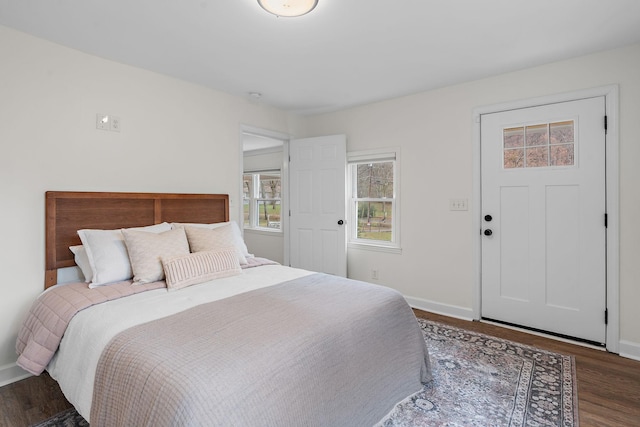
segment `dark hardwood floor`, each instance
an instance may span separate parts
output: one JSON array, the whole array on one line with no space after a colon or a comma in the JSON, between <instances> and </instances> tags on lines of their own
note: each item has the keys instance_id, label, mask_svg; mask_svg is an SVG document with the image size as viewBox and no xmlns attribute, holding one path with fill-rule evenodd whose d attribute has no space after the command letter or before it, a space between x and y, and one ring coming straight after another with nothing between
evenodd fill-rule
<instances>
[{"instance_id":1,"label":"dark hardwood floor","mask_svg":"<svg viewBox=\"0 0 640 427\"><path fill-rule=\"evenodd\" d=\"M480 322L470 322L416 310L417 316L553 351L575 356L578 388L579 419L581 427L598 426L625 427L640 426L640 362L624 358L602 351L571 344ZM32 377L0 388L0 427L25 427L43 420L71 406L65 399L56 383L46 373L38 377Z\"/></svg>"},{"instance_id":2,"label":"dark hardwood floor","mask_svg":"<svg viewBox=\"0 0 640 427\"><path fill-rule=\"evenodd\" d=\"M72 406L65 398L56 382L46 373L46 372L38 376L34 376L8 385L0 388L0 427L26 427L44 420Z\"/></svg>"},{"instance_id":3,"label":"dark hardwood floor","mask_svg":"<svg viewBox=\"0 0 640 427\"><path fill-rule=\"evenodd\" d=\"M578 390L579 426L635 427L640 426L640 362L618 356L601 350L589 348L481 322L471 322L438 315L414 309L417 316L486 334L556 352L575 356Z\"/></svg>"}]
</instances>

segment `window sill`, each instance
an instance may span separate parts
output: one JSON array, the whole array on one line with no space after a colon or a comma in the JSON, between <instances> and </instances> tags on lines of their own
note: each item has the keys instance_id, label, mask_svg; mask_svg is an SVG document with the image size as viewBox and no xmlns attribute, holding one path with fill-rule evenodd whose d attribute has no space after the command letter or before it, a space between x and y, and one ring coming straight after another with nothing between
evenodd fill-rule
<instances>
[{"instance_id":1,"label":"window sill","mask_svg":"<svg viewBox=\"0 0 640 427\"><path fill-rule=\"evenodd\" d=\"M372 244L356 242L348 242L348 249L354 249L370 251L389 253L396 254L402 254L402 247L387 246Z\"/></svg>"},{"instance_id":2,"label":"window sill","mask_svg":"<svg viewBox=\"0 0 640 427\"><path fill-rule=\"evenodd\" d=\"M280 229L257 228L244 228L244 232L246 233L259 235L272 236L282 236L283 234L282 230Z\"/></svg>"}]
</instances>

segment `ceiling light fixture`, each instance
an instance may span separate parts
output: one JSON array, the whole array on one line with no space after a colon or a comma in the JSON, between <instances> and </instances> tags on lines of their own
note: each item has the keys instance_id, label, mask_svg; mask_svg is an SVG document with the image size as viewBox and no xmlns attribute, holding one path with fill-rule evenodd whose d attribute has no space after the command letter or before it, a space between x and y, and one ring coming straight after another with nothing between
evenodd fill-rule
<instances>
[{"instance_id":1,"label":"ceiling light fixture","mask_svg":"<svg viewBox=\"0 0 640 427\"><path fill-rule=\"evenodd\" d=\"M258 0L259 5L268 12L279 17L296 17L304 15L310 12L316 7L318 0Z\"/></svg>"}]
</instances>

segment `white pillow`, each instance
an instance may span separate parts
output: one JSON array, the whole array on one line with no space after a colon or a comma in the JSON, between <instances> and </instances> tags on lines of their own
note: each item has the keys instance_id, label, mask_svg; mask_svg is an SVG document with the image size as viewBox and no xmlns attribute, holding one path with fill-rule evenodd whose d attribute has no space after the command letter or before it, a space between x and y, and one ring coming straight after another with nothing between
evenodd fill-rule
<instances>
[{"instance_id":1,"label":"white pillow","mask_svg":"<svg viewBox=\"0 0 640 427\"><path fill-rule=\"evenodd\" d=\"M241 254L246 258L251 258L255 256L249 253L246 244L243 239L242 234L237 222L233 221L228 222L224 222L207 224L201 223L173 223L171 224L173 228L188 226L201 228L214 229L229 225L231 226L234 241L234 245Z\"/></svg>"},{"instance_id":2,"label":"white pillow","mask_svg":"<svg viewBox=\"0 0 640 427\"><path fill-rule=\"evenodd\" d=\"M189 247L184 228L178 228L160 233L155 233L136 230L122 230L133 272L134 284L141 284L153 282L161 280L165 278L163 267L161 260L164 258L171 258L190 254Z\"/></svg>"},{"instance_id":3,"label":"white pillow","mask_svg":"<svg viewBox=\"0 0 640 427\"><path fill-rule=\"evenodd\" d=\"M128 254L121 230L102 230L84 229L77 232L86 251L90 266L93 272L93 276L89 287L92 288L99 286L131 279L133 274ZM131 228L133 230L142 230L157 233L170 230L172 226L166 222L152 226Z\"/></svg>"},{"instance_id":4,"label":"white pillow","mask_svg":"<svg viewBox=\"0 0 640 427\"><path fill-rule=\"evenodd\" d=\"M77 245L69 247L69 248L74 255L74 259L76 264L82 272L85 278L85 282L88 283L92 281L93 275L93 271L89 262L86 250L83 245Z\"/></svg>"}]
</instances>

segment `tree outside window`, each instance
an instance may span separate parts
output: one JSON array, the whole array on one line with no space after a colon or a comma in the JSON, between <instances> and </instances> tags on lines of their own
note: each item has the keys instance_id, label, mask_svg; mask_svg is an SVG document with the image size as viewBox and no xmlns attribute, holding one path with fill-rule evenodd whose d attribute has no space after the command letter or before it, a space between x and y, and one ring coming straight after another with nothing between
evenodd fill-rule
<instances>
[{"instance_id":1,"label":"tree outside window","mask_svg":"<svg viewBox=\"0 0 640 427\"><path fill-rule=\"evenodd\" d=\"M269 171L265 172L259 172L245 173L243 176L243 201L244 223L244 228L265 229L275 231L281 229L281 175L279 171Z\"/></svg>"},{"instance_id":2,"label":"tree outside window","mask_svg":"<svg viewBox=\"0 0 640 427\"><path fill-rule=\"evenodd\" d=\"M350 204L352 224L356 223L357 227L352 227L350 235L350 242L392 246L397 245L396 224L396 202L396 163L394 155L394 159L368 160L352 161L349 166L351 188L350 192L351 198Z\"/></svg>"}]
</instances>

